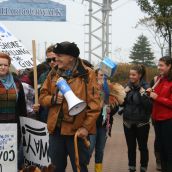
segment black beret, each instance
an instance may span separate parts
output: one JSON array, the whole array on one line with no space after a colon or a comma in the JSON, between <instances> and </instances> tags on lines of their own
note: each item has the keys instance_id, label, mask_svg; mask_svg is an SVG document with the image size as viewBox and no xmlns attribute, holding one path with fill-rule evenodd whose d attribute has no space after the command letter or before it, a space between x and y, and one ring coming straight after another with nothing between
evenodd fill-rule
<instances>
[{"instance_id":1,"label":"black beret","mask_svg":"<svg viewBox=\"0 0 172 172\"><path fill-rule=\"evenodd\" d=\"M62 42L60 43L56 43L53 49L53 52L57 54L64 54L69 55L75 57L79 57L80 51L76 44L73 42L74 43L66 42Z\"/></svg>"}]
</instances>

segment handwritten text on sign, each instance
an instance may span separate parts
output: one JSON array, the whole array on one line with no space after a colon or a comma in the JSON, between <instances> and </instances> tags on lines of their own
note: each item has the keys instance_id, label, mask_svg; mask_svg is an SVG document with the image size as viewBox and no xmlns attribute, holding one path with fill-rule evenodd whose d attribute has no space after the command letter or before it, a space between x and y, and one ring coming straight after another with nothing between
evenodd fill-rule
<instances>
[{"instance_id":1,"label":"handwritten text on sign","mask_svg":"<svg viewBox=\"0 0 172 172\"><path fill-rule=\"evenodd\" d=\"M7 28L5 28L0 22L0 51L2 52L10 55L12 61L12 65L18 70L22 69L31 68L33 67L33 60L31 55L29 51L24 47L20 41L7 30ZM37 63L38 64L39 64L38 60Z\"/></svg>"},{"instance_id":2,"label":"handwritten text on sign","mask_svg":"<svg viewBox=\"0 0 172 172\"><path fill-rule=\"evenodd\" d=\"M48 148L49 144L48 143L49 137L46 124L32 119L30 118L22 117L20 118L21 124L22 135L24 154L24 160L26 165L35 165L39 167L46 166L48 166L50 163L50 159L48 155Z\"/></svg>"},{"instance_id":3,"label":"handwritten text on sign","mask_svg":"<svg viewBox=\"0 0 172 172\"><path fill-rule=\"evenodd\" d=\"M0 172L16 172L17 170L17 124L1 124L0 127Z\"/></svg>"}]
</instances>

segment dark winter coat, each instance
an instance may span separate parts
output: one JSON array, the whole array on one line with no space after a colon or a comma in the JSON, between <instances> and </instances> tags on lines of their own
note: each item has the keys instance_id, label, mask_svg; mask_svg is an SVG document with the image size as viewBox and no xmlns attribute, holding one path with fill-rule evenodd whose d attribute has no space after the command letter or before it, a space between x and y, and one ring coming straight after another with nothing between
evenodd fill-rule
<instances>
[{"instance_id":1,"label":"dark winter coat","mask_svg":"<svg viewBox=\"0 0 172 172\"><path fill-rule=\"evenodd\" d=\"M139 85L136 86L129 82L127 86L131 89L127 93L124 104L123 115L124 120L127 120L135 122L147 122L149 121L152 109L152 102L150 98L145 94L141 94L140 89L141 91L141 87L142 88L146 90L149 86L146 82L142 80Z\"/></svg>"}]
</instances>

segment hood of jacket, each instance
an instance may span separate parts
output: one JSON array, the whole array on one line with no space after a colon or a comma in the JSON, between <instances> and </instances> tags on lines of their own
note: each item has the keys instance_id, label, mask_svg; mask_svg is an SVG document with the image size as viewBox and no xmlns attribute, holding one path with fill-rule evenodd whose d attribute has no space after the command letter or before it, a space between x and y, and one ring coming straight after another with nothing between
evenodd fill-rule
<instances>
[{"instance_id":1,"label":"hood of jacket","mask_svg":"<svg viewBox=\"0 0 172 172\"><path fill-rule=\"evenodd\" d=\"M26 83L31 86L33 87L32 83L28 75L26 74L24 75L20 78L21 82Z\"/></svg>"}]
</instances>

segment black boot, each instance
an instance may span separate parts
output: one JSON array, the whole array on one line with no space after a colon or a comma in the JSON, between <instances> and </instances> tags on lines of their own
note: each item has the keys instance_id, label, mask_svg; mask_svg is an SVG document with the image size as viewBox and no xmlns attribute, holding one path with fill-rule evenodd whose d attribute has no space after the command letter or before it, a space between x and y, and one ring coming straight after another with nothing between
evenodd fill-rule
<instances>
[{"instance_id":1,"label":"black boot","mask_svg":"<svg viewBox=\"0 0 172 172\"><path fill-rule=\"evenodd\" d=\"M140 172L146 172L147 171L147 167L140 167Z\"/></svg>"},{"instance_id":2,"label":"black boot","mask_svg":"<svg viewBox=\"0 0 172 172\"><path fill-rule=\"evenodd\" d=\"M135 172L136 171L136 167L132 166L133 167L129 167L129 172Z\"/></svg>"},{"instance_id":3,"label":"black boot","mask_svg":"<svg viewBox=\"0 0 172 172\"><path fill-rule=\"evenodd\" d=\"M161 164L160 153L159 152L155 152L156 164L156 170L161 171Z\"/></svg>"}]
</instances>

